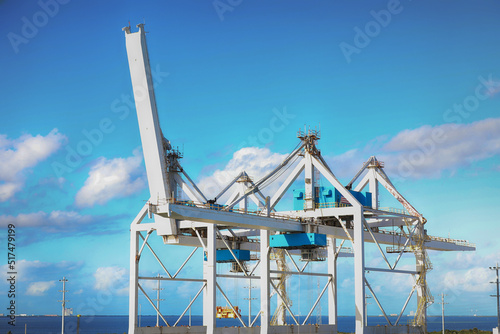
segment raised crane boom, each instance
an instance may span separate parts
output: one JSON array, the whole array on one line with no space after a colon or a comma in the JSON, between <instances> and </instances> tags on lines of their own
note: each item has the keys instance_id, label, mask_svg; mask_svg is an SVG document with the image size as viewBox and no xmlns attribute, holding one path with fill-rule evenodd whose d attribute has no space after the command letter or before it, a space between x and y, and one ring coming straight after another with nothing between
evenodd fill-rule
<instances>
[{"instance_id":1,"label":"raised crane boom","mask_svg":"<svg viewBox=\"0 0 500 334\"><path fill-rule=\"evenodd\" d=\"M143 24L138 24L139 31L134 33L130 33L130 27L123 28L126 38L126 47L139 126L142 145L146 168L150 194L150 203L156 205L160 204L175 195L176 188L172 173L168 173L165 151L170 149L170 143L164 138L160 127L155 97L153 81L146 42L146 38ZM157 216L155 216L155 221L164 220L166 224L156 224L163 229L162 234L176 234L176 227L175 220Z\"/></svg>"}]
</instances>

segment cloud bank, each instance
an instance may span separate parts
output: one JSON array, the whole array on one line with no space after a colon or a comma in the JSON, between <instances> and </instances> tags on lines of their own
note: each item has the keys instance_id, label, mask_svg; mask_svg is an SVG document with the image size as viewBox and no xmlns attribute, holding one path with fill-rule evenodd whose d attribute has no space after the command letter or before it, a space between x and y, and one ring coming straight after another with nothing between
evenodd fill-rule
<instances>
[{"instance_id":1,"label":"cloud bank","mask_svg":"<svg viewBox=\"0 0 500 334\"><path fill-rule=\"evenodd\" d=\"M26 294L30 296L41 296L45 295L47 291L51 288L55 286L55 281L41 281L39 282L33 282L29 284Z\"/></svg>"},{"instance_id":2,"label":"cloud bank","mask_svg":"<svg viewBox=\"0 0 500 334\"><path fill-rule=\"evenodd\" d=\"M94 289L98 291L104 291L119 294L128 294L128 272L125 268L115 266L111 267L99 267L93 275L95 280L94 285Z\"/></svg>"},{"instance_id":3,"label":"cloud bank","mask_svg":"<svg viewBox=\"0 0 500 334\"><path fill-rule=\"evenodd\" d=\"M45 160L60 148L66 137L59 133L57 129L53 129L47 136L38 135L34 136L27 134L20 137L14 140L8 139L6 135L0 134L0 168L0 203L10 199L19 191L24 187L24 172Z\"/></svg>"},{"instance_id":4,"label":"cloud bank","mask_svg":"<svg viewBox=\"0 0 500 334\"><path fill-rule=\"evenodd\" d=\"M235 152L232 158L223 169L218 169L210 176L202 178L199 184L201 191L207 196L212 198L239 174L244 170L255 182L267 174L284 160L288 155L271 152L269 148L245 147Z\"/></svg>"},{"instance_id":5,"label":"cloud bank","mask_svg":"<svg viewBox=\"0 0 500 334\"><path fill-rule=\"evenodd\" d=\"M375 147L370 144L362 148L356 148L336 156L327 156L326 159L338 177L352 177L361 167L363 163L372 155L376 155L379 160L385 162L385 168L390 177L405 179L438 178L444 173L452 174L461 168L465 168L476 162L484 160L500 154L500 118L491 118L467 124L444 124L436 126L425 125L414 129L405 129L394 136L378 143L379 147Z\"/></svg>"},{"instance_id":6,"label":"cloud bank","mask_svg":"<svg viewBox=\"0 0 500 334\"><path fill-rule=\"evenodd\" d=\"M99 158L91 169L83 187L77 193L75 199L75 204L79 207L91 207L97 204L102 205L114 198L125 197L135 193L146 186L146 181L144 175L144 170L142 167L142 154L139 150L135 150L132 157L124 158L115 158L113 159Z\"/></svg>"}]
</instances>

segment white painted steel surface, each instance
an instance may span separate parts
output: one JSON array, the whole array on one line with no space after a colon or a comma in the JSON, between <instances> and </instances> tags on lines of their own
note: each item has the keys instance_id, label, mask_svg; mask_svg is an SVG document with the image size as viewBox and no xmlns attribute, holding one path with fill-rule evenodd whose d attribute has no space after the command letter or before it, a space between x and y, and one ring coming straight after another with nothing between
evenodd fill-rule
<instances>
[{"instance_id":1,"label":"white painted steel surface","mask_svg":"<svg viewBox=\"0 0 500 334\"><path fill-rule=\"evenodd\" d=\"M365 274L367 270L391 273L405 273L417 276L417 280L406 300L398 320L406 307L414 291L417 291L418 302L423 301L425 308L419 313L418 326L390 326L383 329L387 333L412 333L425 327L427 299L426 271L428 267L426 249L447 251L474 250L474 246L465 242L427 236L423 228L425 219L393 185L383 170L383 164L374 157L370 158L347 186L343 186L335 176L316 147L320 132L313 130L299 131L301 143L282 163L260 180L254 182L243 170L214 200L209 201L178 162L179 156L172 153L170 144L164 137L160 127L145 36L144 26L140 23L138 32L130 33L130 27L124 28L128 58L151 197L132 223L130 230L130 267L129 334L146 333L279 333L290 332L291 326L271 326L271 288L276 275L308 275L329 278L321 294L327 291L329 324L314 327L307 325L302 328L315 333L335 333L337 329L337 256L354 256L355 304L356 334L380 333L382 329L369 327L365 322L366 285L384 314L383 307L373 292ZM140 328L137 324L139 289L149 299L139 280L185 281L201 284L197 296L203 291L203 326L189 327ZM249 278L258 280L260 287L260 313L261 326L223 330L215 327L217 278ZM301 269L289 254L298 254L300 250L286 251L295 269L283 271L271 269L269 239L273 233L313 232L327 235L327 272L303 272L307 264ZM261 256L251 270L235 258L241 273L231 274L217 273L216 249L228 249L234 257L233 247L250 250ZM158 256L147 240L160 235L166 246L181 245L195 248L173 276L168 269L170 263ZM350 203L346 206L321 207L315 200L316 179L321 175ZM304 209L275 212L276 205L304 171ZM139 263L143 252L150 252L164 270L161 277L139 277ZM365 242L375 243L390 268L365 268ZM394 265L388 262L381 245L394 245L395 234L383 227L400 225L402 232L398 235L404 246L395 250L399 255ZM379 186L386 188L407 210L389 211L379 208ZM197 260L202 249L206 258L203 262L203 277L182 277L178 276L188 262ZM294 162L295 164L275 193L265 197L260 188L288 169ZM416 256L415 270L400 270L395 267L407 248ZM363 191L367 186L372 195L372 207L364 207L348 190ZM346 239L353 244L354 255L339 251ZM216 204L216 200L226 192L231 195L224 206ZM191 201L178 201L177 185ZM324 217L337 222L335 226L322 224ZM250 200L258 207L258 212L249 212ZM308 314L311 315L321 296L318 296ZM143 221L147 214L154 218L154 223ZM292 311L285 302L285 307L293 318ZM228 236L239 242L227 242ZM343 240L337 250L337 239ZM281 296L282 304L288 298ZM229 304L230 300L220 289Z\"/></svg>"}]
</instances>

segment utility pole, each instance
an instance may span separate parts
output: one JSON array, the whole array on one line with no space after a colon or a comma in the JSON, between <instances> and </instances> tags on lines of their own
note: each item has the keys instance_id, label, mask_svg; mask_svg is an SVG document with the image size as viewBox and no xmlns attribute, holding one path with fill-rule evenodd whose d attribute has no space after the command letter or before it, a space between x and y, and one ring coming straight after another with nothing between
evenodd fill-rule
<instances>
[{"instance_id":1,"label":"utility pole","mask_svg":"<svg viewBox=\"0 0 500 334\"><path fill-rule=\"evenodd\" d=\"M249 286L243 288L248 288L249 290L249 296L248 298L244 298L244 300L248 300L249 302L248 325L250 328L251 322L251 301L256 299L258 298L252 298L251 295L251 290L256 287L251 285L251 277L249 280Z\"/></svg>"},{"instance_id":2,"label":"utility pole","mask_svg":"<svg viewBox=\"0 0 500 334\"><path fill-rule=\"evenodd\" d=\"M60 290L58 291L63 293L63 297L61 301L58 302L62 302L62 327L61 334L64 334L64 322L65 318L66 302L68 302L68 300L65 300L65 292L67 292L67 290L65 290L65 284L68 280L64 277L62 278L64 279L58 280L63 283L63 290Z\"/></svg>"},{"instance_id":3,"label":"utility pole","mask_svg":"<svg viewBox=\"0 0 500 334\"><path fill-rule=\"evenodd\" d=\"M372 297L366 294L365 297L365 323L367 326L368 319L368 315L367 310L368 304L372 304L367 302L368 299L372 298Z\"/></svg>"},{"instance_id":4,"label":"utility pole","mask_svg":"<svg viewBox=\"0 0 500 334\"><path fill-rule=\"evenodd\" d=\"M160 301L162 301L165 299L160 299L160 291L164 289L162 288L160 288L160 274L158 274L157 287L152 289L157 291L157 297L156 302L157 300L157 304L156 306L158 310L157 312L157 316L156 327L159 327L159 315L160 305Z\"/></svg>"},{"instance_id":5,"label":"utility pole","mask_svg":"<svg viewBox=\"0 0 500 334\"><path fill-rule=\"evenodd\" d=\"M442 334L446 333L445 332L445 328L444 313L444 305L449 303L445 303L444 301L444 297L447 296L446 294L442 293L440 294L441 298L441 302L437 304L442 304Z\"/></svg>"},{"instance_id":6,"label":"utility pole","mask_svg":"<svg viewBox=\"0 0 500 334\"><path fill-rule=\"evenodd\" d=\"M500 268L497 261L497 263L495 267L489 267L489 269L497 271L496 272L496 280L493 282L490 283L496 283L496 289L497 287L496 294L497 295L489 295L492 297L496 297L497 301L497 328L500 329L500 303L499 296L500 298L499 283L499 270Z\"/></svg>"}]
</instances>

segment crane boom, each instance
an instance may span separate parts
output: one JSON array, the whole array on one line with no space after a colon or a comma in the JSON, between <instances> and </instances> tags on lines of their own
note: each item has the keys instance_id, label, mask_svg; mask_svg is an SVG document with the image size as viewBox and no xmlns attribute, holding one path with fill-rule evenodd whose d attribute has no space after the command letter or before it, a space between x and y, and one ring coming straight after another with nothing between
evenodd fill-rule
<instances>
[{"instance_id":1,"label":"crane boom","mask_svg":"<svg viewBox=\"0 0 500 334\"><path fill-rule=\"evenodd\" d=\"M168 142L163 136L160 126L155 97L153 81L149 59L144 28L144 24L138 24L139 31L134 33L130 33L130 27L125 27L126 47L139 126L142 145L146 168L150 194L150 203L156 205L166 201L172 197L176 190L175 181L167 169L167 163L165 155L165 150L170 146ZM165 219L167 224L156 224L166 229L161 234L176 234L176 220L155 216L155 223Z\"/></svg>"}]
</instances>

